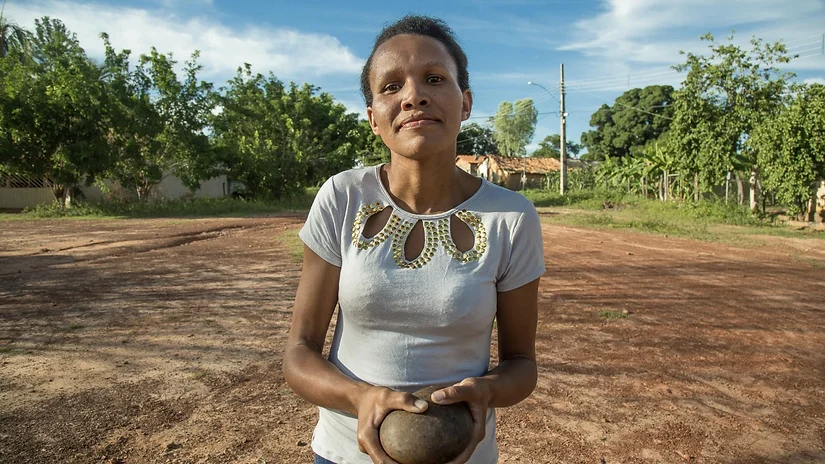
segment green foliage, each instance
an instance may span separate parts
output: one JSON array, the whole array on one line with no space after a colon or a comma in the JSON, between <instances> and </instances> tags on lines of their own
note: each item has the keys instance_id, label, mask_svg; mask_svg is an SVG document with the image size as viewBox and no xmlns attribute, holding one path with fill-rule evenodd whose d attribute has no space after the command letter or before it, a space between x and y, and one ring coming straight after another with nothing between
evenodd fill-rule
<instances>
[{"instance_id":1,"label":"green foliage","mask_svg":"<svg viewBox=\"0 0 825 464\"><path fill-rule=\"evenodd\" d=\"M102 217L131 217L135 218L154 217L180 217L245 216L301 210L308 210L318 189L308 189L302 193L275 201L244 200L228 198L198 198L174 200L135 202L126 201L76 202L73 208L63 208L58 203L44 204L24 210L22 216L29 218Z\"/></svg>"},{"instance_id":2,"label":"green foliage","mask_svg":"<svg viewBox=\"0 0 825 464\"><path fill-rule=\"evenodd\" d=\"M782 109L777 117L766 120L759 124L753 136L749 142L756 152L758 164L763 176L764 188L776 195L777 199L792 206L792 212L799 213L804 211L807 203L814 195L817 181L825 178L825 86L818 83L799 89L789 106Z\"/></svg>"},{"instance_id":3,"label":"green foliage","mask_svg":"<svg viewBox=\"0 0 825 464\"><path fill-rule=\"evenodd\" d=\"M569 169L567 174L567 188L571 191L594 189L597 185L596 178L596 169L587 166L581 168L573 169ZM549 171L546 176L546 189L553 191L559 191L561 174L559 171Z\"/></svg>"},{"instance_id":4,"label":"green foliage","mask_svg":"<svg viewBox=\"0 0 825 464\"><path fill-rule=\"evenodd\" d=\"M173 174L194 191L202 181L226 173L236 185L243 185L245 197L266 199L290 197L308 186L317 185L335 173L353 167L358 159L366 165L389 160L389 151L364 122L313 85L284 85L273 76L252 75L249 64L219 93L199 78L202 68L197 50L184 65L179 79L174 58L153 48L139 57L135 66L130 66L131 50L116 51L104 32L105 60L99 66L90 60L76 38L61 22L47 17L36 21L34 34L28 33L0 14L0 170L16 175L49 179L68 205L70 193L77 184L113 180L145 201L164 175Z\"/></svg>"},{"instance_id":5,"label":"green foliage","mask_svg":"<svg viewBox=\"0 0 825 464\"><path fill-rule=\"evenodd\" d=\"M377 142L366 133L366 128L353 113L346 113L345 106L335 103L328 93L316 94L319 89L308 84L299 87L292 83L287 88L273 75L252 74L251 66L246 64L216 98L221 111L212 117L213 139L221 161L226 167L230 177L243 183L248 194L254 198L279 198L293 194L307 185L317 185L333 174L354 166L356 159L374 157Z\"/></svg>"},{"instance_id":6,"label":"green foliage","mask_svg":"<svg viewBox=\"0 0 825 464\"><path fill-rule=\"evenodd\" d=\"M587 150L587 160L603 160L608 157L619 158L630 156L632 152L656 140L667 131L674 112L672 105L674 89L669 86L652 85L641 89L630 89L617 98L613 106L604 105L592 115L589 125L596 128L582 134L581 143Z\"/></svg>"},{"instance_id":7,"label":"green foliage","mask_svg":"<svg viewBox=\"0 0 825 464\"><path fill-rule=\"evenodd\" d=\"M492 119L494 131L494 137L497 145L503 156L512 157L525 155L525 148L532 138L537 120L537 111L531 99L516 100L515 104L508 102L500 103L496 114Z\"/></svg>"},{"instance_id":8,"label":"green foliage","mask_svg":"<svg viewBox=\"0 0 825 464\"><path fill-rule=\"evenodd\" d=\"M55 184L55 195L68 197L71 186L84 182L89 183L106 171L112 161L107 142L107 92L101 78L101 71L87 57L76 38L59 20L46 17L35 21L35 31L31 39L31 57L25 61L0 59L0 171L38 178L48 177Z\"/></svg>"},{"instance_id":9,"label":"green foliage","mask_svg":"<svg viewBox=\"0 0 825 464\"><path fill-rule=\"evenodd\" d=\"M363 166L371 166L389 162L391 157L390 149L384 143L380 136L374 134L368 120L361 120L356 129L358 134L355 138L355 143L357 147L357 158Z\"/></svg>"},{"instance_id":10,"label":"green foliage","mask_svg":"<svg viewBox=\"0 0 825 464\"><path fill-rule=\"evenodd\" d=\"M781 72L775 65L789 62L785 46L780 43L767 44L756 38L752 39L750 52L730 43L717 43L712 35L708 34L701 39L709 42L709 56L688 54L685 63L675 67L678 71L688 71L682 86L675 94L674 102L675 112L671 130L670 144L673 151L681 154L679 170L688 173L698 173L702 189L708 189L722 183L729 171L743 171L749 174L751 168L756 165L756 153L746 144L758 122L770 119L779 112L787 95L788 81L793 75Z\"/></svg>"},{"instance_id":11,"label":"green foliage","mask_svg":"<svg viewBox=\"0 0 825 464\"><path fill-rule=\"evenodd\" d=\"M457 138L457 154L464 155L478 155L499 154L499 150L495 140L495 134L491 128L474 123L463 124Z\"/></svg>"},{"instance_id":12,"label":"green foliage","mask_svg":"<svg viewBox=\"0 0 825 464\"><path fill-rule=\"evenodd\" d=\"M25 28L21 27L7 17L3 15L3 11L5 4L4 0L3 9L0 9L0 59L4 58L11 52L18 52L14 58L19 60L24 57L30 45L30 33Z\"/></svg>"},{"instance_id":13,"label":"green foliage","mask_svg":"<svg viewBox=\"0 0 825 464\"><path fill-rule=\"evenodd\" d=\"M529 156L536 157L551 157L556 159L560 159L561 136L557 134L552 134L545 137L539 144L539 147ZM571 141L566 141L566 155L573 158L577 157L583 146Z\"/></svg>"},{"instance_id":14,"label":"green foliage","mask_svg":"<svg viewBox=\"0 0 825 464\"><path fill-rule=\"evenodd\" d=\"M104 66L110 101L110 145L117 158L108 171L108 177L115 179L124 187L135 191L139 200L145 200L167 171L177 175L185 185L194 190L199 187L199 181L216 176L220 172L205 132L208 116L212 108L212 84L198 80L198 72L203 68L197 62L199 53L194 51L191 61L185 62L183 82L179 81L174 69L176 64L171 55L162 55L153 47L148 55L142 55L135 70L129 70L129 50L115 53L106 34L102 34L106 51Z\"/></svg>"},{"instance_id":15,"label":"green foliage","mask_svg":"<svg viewBox=\"0 0 825 464\"><path fill-rule=\"evenodd\" d=\"M562 196L558 190L539 190L529 189L520 192L537 207L547 207L574 206L581 209L598 210L602 209L607 205L622 205L631 204L638 199L635 197L626 195L620 191L593 188L593 189L572 190Z\"/></svg>"}]
</instances>

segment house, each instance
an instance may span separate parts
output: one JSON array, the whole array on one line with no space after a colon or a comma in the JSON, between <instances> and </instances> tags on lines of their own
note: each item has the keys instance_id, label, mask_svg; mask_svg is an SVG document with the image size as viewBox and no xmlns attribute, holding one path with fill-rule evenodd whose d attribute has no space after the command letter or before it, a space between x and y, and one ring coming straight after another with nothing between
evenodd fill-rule
<instances>
[{"instance_id":1,"label":"house","mask_svg":"<svg viewBox=\"0 0 825 464\"><path fill-rule=\"evenodd\" d=\"M475 176L479 176L478 172L478 168L487 157L484 155L456 155L456 165L463 170Z\"/></svg>"},{"instance_id":2,"label":"house","mask_svg":"<svg viewBox=\"0 0 825 464\"><path fill-rule=\"evenodd\" d=\"M560 171L560 163L558 159L550 158L539 158L527 157L523 158L507 157L496 155L487 155L477 168L478 176L483 177L492 182L512 190L520 190L524 188L541 188L545 186L547 173L553 171Z\"/></svg>"}]
</instances>

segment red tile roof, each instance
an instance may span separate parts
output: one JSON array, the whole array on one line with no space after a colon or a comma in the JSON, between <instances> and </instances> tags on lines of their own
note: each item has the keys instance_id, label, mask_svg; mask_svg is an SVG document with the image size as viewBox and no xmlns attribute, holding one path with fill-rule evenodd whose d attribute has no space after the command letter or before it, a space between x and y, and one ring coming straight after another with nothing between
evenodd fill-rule
<instances>
[{"instance_id":1,"label":"red tile roof","mask_svg":"<svg viewBox=\"0 0 825 464\"><path fill-rule=\"evenodd\" d=\"M521 172L523 168L526 173L537 174L546 174L547 172L560 170L560 160L553 158L545 158L525 157L527 158L506 157L495 155L488 155L491 159L495 161L502 170L510 172Z\"/></svg>"},{"instance_id":2,"label":"red tile roof","mask_svg":"<svg viewBox=\"0 0 825 464\"><path fill-rule=\"evenodd\" d=\"M479 164L485 160L486 156L484 155L456 155L456 164L460 161L470 164Z\"/></svg>"}]
</instances>

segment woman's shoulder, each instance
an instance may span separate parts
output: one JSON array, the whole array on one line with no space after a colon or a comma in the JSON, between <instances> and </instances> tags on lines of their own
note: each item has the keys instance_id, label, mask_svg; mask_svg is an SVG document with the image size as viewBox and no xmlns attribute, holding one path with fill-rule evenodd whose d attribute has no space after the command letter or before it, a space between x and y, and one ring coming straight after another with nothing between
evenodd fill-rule
<instances>
[{"instance_id":1,"label":"woman's shoulder","mask_svg":"<svg viewBox=\"0 0 825 464\"><path fill-rule=\"evenodd\" d=\"M519 192L511 190L493 183L482 178L484 193L484 197L480 203L485 204L494 209L504 212L521 212L536 211L532 202Z\"/></svg>"},{"instance_id":2,"label":"woman's shoulder","mask_svg":"<svg viewBox=\"0 0 825 464\"><path fill-rule=\"evenodd\" d=\"M351 189L361 190L365 188L371 188L375 183L377 166L368 166L366 167L357 167L340 172L330 177L327 182L331 184L336 191L347 191Z\"/></svg>"}]
</instances>

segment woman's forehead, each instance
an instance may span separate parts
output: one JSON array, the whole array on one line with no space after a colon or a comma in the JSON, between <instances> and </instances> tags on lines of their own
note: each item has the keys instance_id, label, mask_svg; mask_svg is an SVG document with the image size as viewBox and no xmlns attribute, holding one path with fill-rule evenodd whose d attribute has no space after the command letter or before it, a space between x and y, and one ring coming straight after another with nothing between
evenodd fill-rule
<instances>
[{"instance_id":1,"label":"woman's forehead","mask_svg":"<svg viewBox=\"0 0 825 464\"><path fill-rule=\"evenodd\" d=\"M377 48L373 60L373 68L392 68L401 65L414 65L424 67L434 67L439 66L454 70L456 65L446 46L438 40L428 36L408 34L400 34L386 41Z\"/></svg>"}]
</instances>

